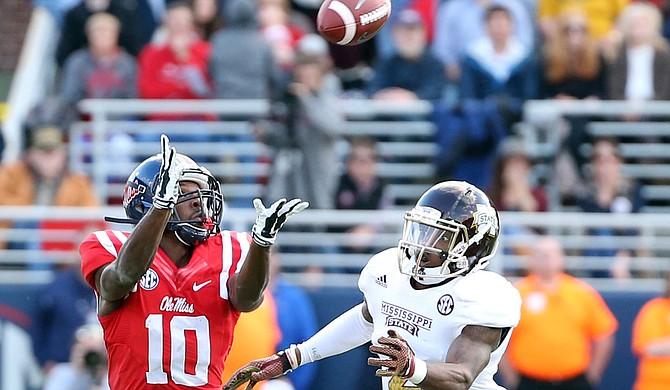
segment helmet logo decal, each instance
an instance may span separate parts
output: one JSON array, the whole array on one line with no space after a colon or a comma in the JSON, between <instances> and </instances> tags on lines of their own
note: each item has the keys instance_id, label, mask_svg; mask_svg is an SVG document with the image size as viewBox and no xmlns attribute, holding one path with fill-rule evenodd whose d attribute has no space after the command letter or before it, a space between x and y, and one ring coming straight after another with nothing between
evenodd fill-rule
<instances>
[{"instance_id":1,"label":"helmet logo decal","mask_svg":"<svg viewBox=\"0 0 670 390\"><path fill-rule=\"evenodd\" d=\"M143 184L137 183L137 181L127 183L124 189L123 196L123 206L126 207L137 195L145 193L146 188Z\"/></svg>"},{"instance_id":2,"label":"helmet logo decal","mask_svg":"<svg viewBox=\"0 0 670 390\"><path fill-rule=\"evenodd\" d=\"M481 233L487 233L490 235L494 235L497 233L498 225L498 221L497 216L495 210L491 207L487 205L478 204L476 205L477 211L473 214L474 220L473 225L476 227L478 232L482 228L487 229Z\"/></svg>"},{"instance_id":3,"label":"helmet logo decal","mask_svg":"<svg viewBox=\"0 0 670 390\"><path fill-rule=\"evenodd\" d=\"M446 294L439 298L439 299L437 303L437 308L438 312L444 316L446 316L450 314L453 310L455 305L453 297L449 294Z\"/></svg>"},{"instance_id":4,"label":"helmet logo decal","mask_svg":"<svg viewBox=\"0 0 670 390\"><path fill-rule=\"evenodd\" d=\"M155 270L149 268L140 280L139 285L145 290L149 291L155 289L159 283L159 279L158 275Z\"/></svg>"}]
</instances>

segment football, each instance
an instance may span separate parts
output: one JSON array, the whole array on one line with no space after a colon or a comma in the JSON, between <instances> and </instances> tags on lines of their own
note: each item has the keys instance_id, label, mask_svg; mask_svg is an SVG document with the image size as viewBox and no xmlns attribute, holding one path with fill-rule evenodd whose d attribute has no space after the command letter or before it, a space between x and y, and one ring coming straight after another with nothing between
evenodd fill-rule
<instances>
[{"instance_id":1,"label":"football","mask_svg":"<svg viewBox=\"0 0 670 390\"><path fill-rule=\"evenodd\" d=\"M388 19L391 12L391 0L325 0L319 10L317 17L317 28L320 34L328 41L339 45L348 46L360 44L367 41L376 35Z\"/></svg>"}]
</instances>

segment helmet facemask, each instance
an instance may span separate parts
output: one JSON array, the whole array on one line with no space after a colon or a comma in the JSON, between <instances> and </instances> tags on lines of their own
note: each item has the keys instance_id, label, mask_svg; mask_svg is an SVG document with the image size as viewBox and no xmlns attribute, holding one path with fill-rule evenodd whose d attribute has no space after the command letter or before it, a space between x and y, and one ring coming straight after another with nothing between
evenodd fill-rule
<instances>
[{"instance_id":1,"label":"helmet facemask","mask_svg":"<svg viewBox=\"0 0 670 390\"><path fill-rule=\"evenodd\" d=\"M220 190L220 186L217 180L210 174L202 168L189 168L185 169L182 181L191 181L198 184L199 189L180 194L176 204L191 202L196 199L201 207L198 215L190 216L186 219L181 218L175 207L172 216L168 224L168 229L174 231L177 238L183 243L187 245L196 245L204 241L211 236L217 234L220 230L220 223L222 218L224 201Z\"/></svg>"}]
</instances>

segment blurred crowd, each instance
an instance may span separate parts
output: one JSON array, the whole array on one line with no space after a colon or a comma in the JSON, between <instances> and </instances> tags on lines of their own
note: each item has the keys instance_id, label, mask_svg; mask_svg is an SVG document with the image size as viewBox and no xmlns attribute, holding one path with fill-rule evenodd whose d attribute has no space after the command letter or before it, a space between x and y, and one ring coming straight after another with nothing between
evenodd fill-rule
<instances>
[{"instance_id":1,"label":"blurred crowd","mask_svg":"<svg viewBox=\"0 0 670 390\"><path fill-rule=\"evenodd\" d=\"M665 17L670 10L665 1L594 0L588 1L528 0L394 0L392 16L377 37L361 45L346 47L329 44L315 32L315 20L320 2L304 0L34 0L52 12L61 29L55 56L59 76L51 94L36 106L25 125L25 152L21 162L0 168L0 180L23 181L23 186L2 186L1 205L33 204L83 206L113 203L118 199L97 199L85 176L68 170L67 143L71 124L90 119L78 113L76 103L85 98L200 99L268 99L272 108L268 118L254 122L249 133L219 137L194 124L187 134L170 135L175 142L259 142L273 151L267 158L272 173L262 178L241 174L230 181L265 184L265 196L299 196L321 209L379 209L395 207L384 180L376 174L375 141L413 141L413 134L391 137L380 136L364 142L341 134L347 122L339 101L352 97L397 103L429 100L435 109L429 119L435 122L437 153L428 159L434 167L434 181L460 178L487 190L502 211L539 211L580 210L586 212L637 213L645 206L640 183L622 172L623 159L617 138L595 139L586 131L586 122L600 118L565 116L554 131L560 135L560 148L553 162L557 190L548 195L546 178L535 174L533 156L514 129L522 119L523 104L529 99L604 100L670 100L670 49L666 37L670 32ZM633 251L592 250L585 256L613 256L609 271L591 276L635 277L627 266ZM133 142L158 141L155 133L129 135L115 130L108 141L111 149L131 150ZM215 116L173 113L128 119L206 121L221 119ZM630 231L600 229L589 234L614 237L636 235ZM376 230L374 226L352 227L353 237L364 239ZM363 144L369 144L371 159L358 159ZM250 199L228 203L232 207L250 207ZM224 155L216 158L223 162L245 157ZM70 187L83 189L70 197ZM394 120L411 121L417 118L411 116ZM643 138L634 142L662 142ZM622 117L625 122L645 119ZM126 176L111 179L122 183ZM519 231L511 225L507 233Z\"/></svg>"}]
</instances>

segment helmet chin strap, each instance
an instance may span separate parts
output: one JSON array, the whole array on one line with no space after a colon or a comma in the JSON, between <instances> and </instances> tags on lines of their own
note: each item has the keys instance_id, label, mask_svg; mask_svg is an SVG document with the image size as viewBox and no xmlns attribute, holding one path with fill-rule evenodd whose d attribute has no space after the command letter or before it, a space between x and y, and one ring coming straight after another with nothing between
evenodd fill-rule
<instances>
[{"instance_id":1,"label":"helmet chin strap","mask_svg":"<svg viewBox=\"0 0 670 390\"><path fill-rule=\"evenodd\" d=\"M174 234L179 241L183 244L187 246L191 246L193 245L187 242L181 237L180 238L179 231L175 229Z\"/></svg>"}]
</instances>

